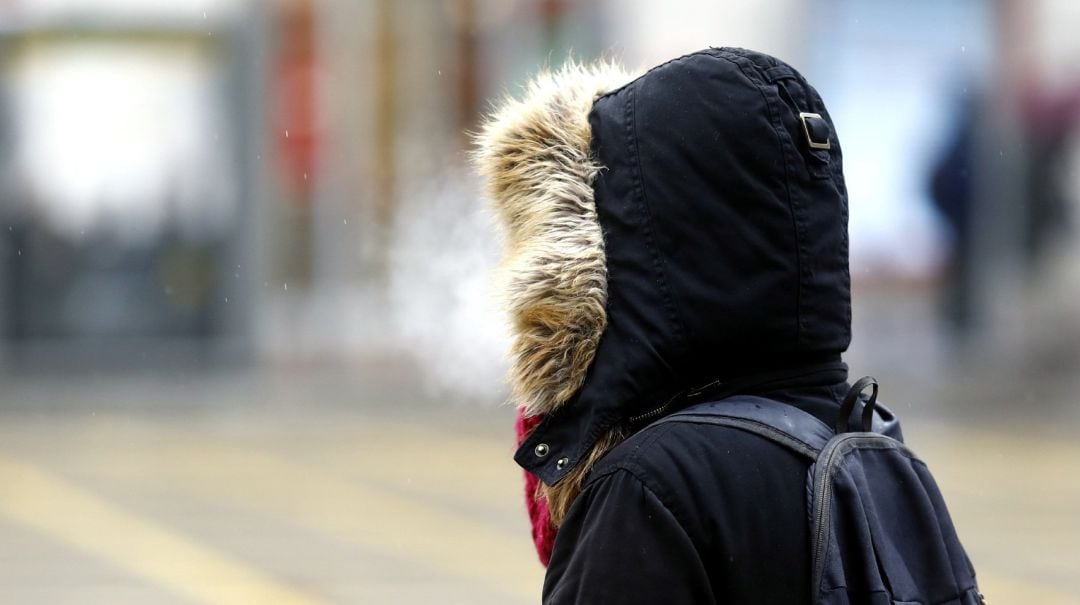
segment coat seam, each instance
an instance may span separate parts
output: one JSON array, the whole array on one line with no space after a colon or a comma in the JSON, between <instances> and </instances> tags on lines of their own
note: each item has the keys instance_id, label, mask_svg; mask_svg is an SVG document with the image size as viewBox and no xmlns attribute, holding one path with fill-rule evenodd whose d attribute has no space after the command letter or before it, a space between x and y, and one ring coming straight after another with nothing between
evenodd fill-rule
<instances>
[{"instance_id":1,"label":"coat seam","mask_svg":"<svg viewBox=\"0 0 1080 605\"><path fill-rule=\"evenodd\" d=\"M737 68L754 86L762 98L769 110L771 125L783 160L784 172L784 188L792 221L792 230L795 241L795 252L797 271L799 277L795 300L796 314L795 329L795 344L801 342L803 327L802 301L804 285L804 260L803 239L800 235L800 222L791 188L792 171L790 164L790 158L781 133L776 126L775 121L779 120L782 124L782 119L766 93L757 73L748 73L746 66L728 56L731 52L726 49L716 49L710 55L729 62ZM756 66L750 71L756 71Z\"/></svg>"},{"instance_id":2,"label":"coat seam","mask_svg":"<svg viewBox=\"0 0 1080 605\"><path fill-rule=\"evenodd\" d=\"M699 544L690 530L685 515L679 512L679 507L673 505L672 499L661 493L660 489L651 485L642 475L647 474L644 469L635 463L627 462L606 471L601 475L597 477L595 482L590 482L591 489L603 479L606 479L621 472L634 479L642 488L650 493L674 518L695 548L700 553L703 546Z\"/></svg>"},{"instance_id":3,"label":"coat seam","mask_svg":"<svg viewBox=\"0 0 1080 605\"><path fill-rule=\"evenodd\" d=\"M668 319L671 324L680 353L685 351L685 330L668 285L666 271L653 235L651 221L652 215L645 190L643 168L640 152L640 147L637 142L637 116L636 107L637 97L633 88L628 89L629 96L626 112L628 144L632 147L635 161L634 179L635 191L639 199L641 212L641 225L646 245L650 253L657 286L660 291Z\"/></svg>"},{"instance_id":4,"label":"coat seam","mask_svg":"<svg viewBox=\"0 0 1080 605\"><path fill-rule=\"evenodd\" d=\"M638 468L641 468L637 461L638 457L645 451L649 449L657 440L667 432L671 430L671 426L653 426L644 428L633 436L639 440L634 444L633 449L629 453L625 455L625 459L613 464L610 469L606 469L600 473L589 478L588 483L599 480L614 471L620 468L624 465L632 465Z\"/></svg>"}]
</instances>

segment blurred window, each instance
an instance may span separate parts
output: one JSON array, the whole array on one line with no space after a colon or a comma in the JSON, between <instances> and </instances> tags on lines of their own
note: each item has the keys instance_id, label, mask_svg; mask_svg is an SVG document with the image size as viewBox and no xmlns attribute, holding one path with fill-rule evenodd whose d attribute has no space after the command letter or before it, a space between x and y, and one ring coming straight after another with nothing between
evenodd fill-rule
<instances>
[{"instance_id":1,"label":"blurred window","mask_svg":"<svg viewBox=\"0 0 1080 605\"><path fill-rule=\"evenodd\" d=\"M75 27L20 30L4 39L8 58L0 73L0 137L6 150L0 158L0 194L7 201L0 210L0 278L5 337L10 341L205 338L222 331L218 311L228 297L221 292L225 267L221 266L237 230L238 191L237 130L232 127L225 46L209 32L155 26L137 30Z\"/></svg>"}]
</instances>

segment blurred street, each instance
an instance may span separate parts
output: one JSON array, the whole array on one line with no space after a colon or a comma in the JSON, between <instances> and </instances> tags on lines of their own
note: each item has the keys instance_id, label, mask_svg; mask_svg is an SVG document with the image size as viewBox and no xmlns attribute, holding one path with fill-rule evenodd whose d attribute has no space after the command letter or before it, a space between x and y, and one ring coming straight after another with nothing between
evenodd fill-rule
<instances>
[{"instance_id":1,"label":"blurred street","mask_svg":"<svg viewBox=\"0 0 1080 605\"><path fill-rule=\"evenodd\" d=\"M103 375L62 379L18 378L6 386L0 411L0 602L65 604L226 603L288 604L361 603L525 604L538 602L543 571L533 554L515 466L511 460L510 408L437 404L416 387L407 366L380 362L350 372L294 370L279 373L148 376ZM1001 412L966 423L933 421L944 411L913 405L894 406L907 418L908 440L935 471L990 603L1080 604L1080 444L1073 436L1080 427L1080 413L1049 429L1039 423L1017 426L1018 411ZM993 384L986 393L967 391L968 396L992 398Z\"/></svg>"},{"instance_id":2,"label":"blurred street","mask_svg":"<svg viewBox=\"0 0 1080 605\"><path fill-rule=\"evenodd\" d=\"M535 603L543 573L531 547L512 452L511 410L417 406L417 394L379 393L346 375L294 375L275 377L99 378L69 382L25 383L8 392L0 422L0 603L250 603L273 604L360 603Z\"/></svg>"}]
</instances>

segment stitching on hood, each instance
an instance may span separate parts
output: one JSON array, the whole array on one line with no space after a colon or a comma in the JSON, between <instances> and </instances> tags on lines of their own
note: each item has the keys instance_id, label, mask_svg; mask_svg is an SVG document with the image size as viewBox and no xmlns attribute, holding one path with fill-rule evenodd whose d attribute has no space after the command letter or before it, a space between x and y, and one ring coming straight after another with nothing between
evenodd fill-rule
<instances>
[{"instance_id":1,"label":"stitching on hood","mask_svg":"<svg viewBox=\"0 0 1080 605\"><path fill-rule=\"evenodd\" d=\"M795 299L796 314L795 343L801 342L805 331L805 321L803 311L803 301L805 284L807 280L806 267L807 252L804 221L801 211L801 204L797 194L792 191L791 183L797 170L792 164L792 154L797 155L786 132L783 128L781 111L774 102L767 87L761 67L747 57L729 51L721 50L713 56L731 63L753 84L768 109L771 126L783 158L784 178L784 188L792 221L792 234L796 244L796 260L799 279ZM771 63L776 67L776 59L772 58ZM774 88L780 88L779 84L773 84Z\"/></svg>"},{"instance_id":2,"label":"stitching on hood","mask_svg":"<svg viewBox=\"0 0 1080 605\"><path fill-rule=\"evenodd\" d=\"M541 73L527 87L523 100L507 100L483 123L473 158L480 174L486 178L486 190L505 237L504 259L500 269L504 303L510 315L512 338L509 378L513 398L528 416L551 413L566 403L580 389L606 326L607 273L603 239L594 201L593 183L601 168L592 156L589 114L597 97L630 81L632 76L613 64L604 62L588 65L571 62L559 70Z\"/></svg>"},{"instance_id":3,"label":"stitching on hood","mask_svg":"<svg viewBox=\"0 0 1080 605\"><path fill-rule=\"evenodd\" d=\"M649 201L645 185L644 168L641 157L638 133L637 110L637 97L632 90L626 105L625 113L627 146L634 159L634 166L632 178L640 207L642 233L651 258L656 284L662 298L667 318L671 325L679 349L685 351L686 347L685 331L685 323L669 287L666 267L653 233L653 211ZM664 64L666 65L684 60L680 58ZM682 387L675 387L676 393Z\"/></svg>"}]
</instances>

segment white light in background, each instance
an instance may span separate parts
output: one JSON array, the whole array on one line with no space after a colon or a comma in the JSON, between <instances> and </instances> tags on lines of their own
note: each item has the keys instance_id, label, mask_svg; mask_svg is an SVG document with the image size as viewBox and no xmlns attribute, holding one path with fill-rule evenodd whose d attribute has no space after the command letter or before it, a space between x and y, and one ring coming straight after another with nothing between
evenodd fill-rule
<instances>
[{"instance_id":1,"label":"white light in background","mask_svg":"<svg viewBox=\"0 0 1080 605\"><path fill-rule=\"evenodd\" d=\"M244 5L248 4L251 0L172 0L167 2L156 0L8 0L7 9L29 17L45 19L88 16L119 17L130 19L201 19L205 14L209 20L224 19L235 16Z\"/></svg>"},{"instance_id":2,"label":"white light in background","mask_svg":"<svg viewBox=\"0 0 1080 605\"><path fill-rule=\"evenodd\" d=\"M72 237L111 225L129 239L154 237L167 220L174 219L182 226L205 232L208 226L224 224L231 212L228 143L230 136L215 99L215 77L207 58L195 44L67 41L56 43L32 42L20 50L12 67L12 114L15 133L17 180L29 185L29 197L53 229Z\"/></svg>"}]
</instances>

